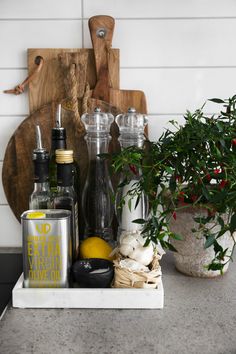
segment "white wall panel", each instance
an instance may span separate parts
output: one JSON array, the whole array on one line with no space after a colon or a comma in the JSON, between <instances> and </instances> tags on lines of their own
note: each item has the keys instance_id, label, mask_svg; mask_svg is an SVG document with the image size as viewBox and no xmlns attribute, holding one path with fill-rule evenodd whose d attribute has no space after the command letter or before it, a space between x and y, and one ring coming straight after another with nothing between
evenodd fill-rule
<instances>
[{"instance_id":1,"label":"white wall panel","mask_svg":"<svg viewBox=\"0 0 236 354\"><path fill-rule=\"evenodd\" d=\"M20 115L22 114L27 115L29 111L28 104L28 94L27 90L21 95L17 96L10 94L4 94L3 91L4 90L13 88L22 82L27 77L28 71L26 70L0 70L0 115ZM1 121L3 119L0 117Z\"/></svg>"},{"instance_id":2,"label":"white wall panel","mask_svg":"<svg viewBox=\"0 0 236 354\"><path fill-rule=\"evenodd\" d=\"M39 0L41 1L33 0L0 0L0 19L13 18L15 19L26 18L77 18L81 17L81 0L49 0Z\"/></svg>"},{"instance_id":3,"label":"white wall panel","mask_svg":"<svg viewBox=\"0 0 236 354\"><path fill-rule=\"evenodd\" d=\"M177 17L196 17L229 16L236 16L236 4L235 0L181 0L146 0L148 1L140 0L101 0L97 1L93 0L84 0L84 16L89 17L98 14L105 14L120 18L137 18L170 17L176 18Z\"/></svg>"},{"instance_id":4,"label":"white wall panel","mask_svg":"<svg viewBox=\"0 0 236 354\"><path fill-rule=\"evenodd\" d=\"M6 95L1 92L5 89L12 88L23 81L27 75L27 48L67 48L92 47L88 29L88 18L97 14L107 14L116 18L113 46L121 49L121 88L143 90L147 98L149 115L149 136L151 140L157 140L168 125L169 119L176 119L181 123L186 109L193 110L200 107L207 98L215 97L226 98L236 93L235 79L236 75L236 55L234 33L236 33L236 0L147 0L69 0L43 0L39 1L33 0L0 0L0 41L1 45L0 68L0 174L2 169L2 161L7 143L15 130L28 114L28 93L18 96ZM0 179L0 246L21 247L21 228L6 202ZM220 107L211 103L206 106L205 112L216 112Z\"/></svg>"},{"instance_id":5,"label":"white wall panel","mask_svg":"<svg viewBox=\"0 0 236 354\"><path fill-rule=\"evenodd\" d=\"M6 147L10 138L13 134L14 132L20 124L25 118L24 116L16 116L18 117L13 116L9 116L7 117L1 116L0 119L1 123L0 136L0 160L3 160L5 152Z\"/></svg>"},{"instance_id":6,"label":"white wall panel","mask_svg":"<svg viewBox=\"0 0 236 354\"><path fill-rule=\"evenodd\" d=\"M173 120L178 121L179 125L184 124L185 119L184 121L183 115L177 115L170 114L166 115L149 115L148 126L149 141L157 141L165 130L166 129L174 130L174 129L173 125L168 121Z\"/></svg>"},{"instance_id":7,"label":"white wall panel","mask_svg":"<svg viewBox=\"0 0 236 354\"><path fill-rule=\"evenodd\" d=\"M230 55L226 55L227 48L233 48L235 44L236 23L236 19L221 20L211 19L191 20L193 19L175 21L171 20L117 20L114 36L113 47L120 47L121 67L131 67L186 66L236 66L236 51L230 51ZM85 47L91 46L91 42L89 32L87 27L84 23L85 39Z\"/></svg>"},{"instance_id":8,"label":"white wall panel","mask_svg":"<svg viewBox=\"0 0 236 354\"><path fill-rule=\"evenodd\" d=\"M3 204L7 204L7 202L3 188L2 183L2 162L0 162L0 205Z\"/></svg>"},{"instance_id":9,"label":"white wall panel","mask_svg":"<svg viewBox=\"0 0 236 354\"><path fill-rule=\"evenodd\" d=\"M27 48L78 48L82 47L82 26L80 20L71 21L66 20L64 21L0 21L0 40L1 46L5 50L1 50L0 63L0 67L8 68L17 67L27 67Z\"/></svg>"},{"instance_id":10,"label":"white wall panel","mask_svg":"<svg viewBox=\"0 0 236 354\"><path fill-rule=\"evenodd\" d=\"M22 244L21 227L20 223L19 223L10 209L9 206L4 206L0 205L0 247L21 247Z\"/></svg>"},{"instance_id":11,"label":"white wall panel","mask_svg":"<svg viewBox=\"0 0 236 354\"><path fill-rule=\"evenodd\" d=\"M206 99L216 97L227 98L236 94L236 86L235 82L236 72L236 68L218 68L210 69L199 68L195 69L121 69L121 83L120 87L124 89L140 89L145 92L147 100L149 113L184 113L186 109L193 110L202 106ZM209 102L205 108L205 112L214 112L218 109L218 105Z\"/></svg>"}]
</instances>

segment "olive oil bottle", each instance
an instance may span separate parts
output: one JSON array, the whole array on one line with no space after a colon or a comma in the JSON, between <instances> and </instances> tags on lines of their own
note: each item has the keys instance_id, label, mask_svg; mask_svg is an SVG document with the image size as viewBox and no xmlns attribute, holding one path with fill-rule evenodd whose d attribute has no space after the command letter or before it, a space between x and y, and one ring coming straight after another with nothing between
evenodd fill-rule
<instances>
[{"instance_id":1,"label":"olive oil bottle","mask_svg":"<svg viewBox=\"0 0 236 354\"><path fill-rule=\"evenodd\" d=\"M57 192L57 168L55 151L58 149L66 149L66 132L65 128L62 127L61 120L61 104L59 104L57 108L55 123L55 127L52 129L51 134L51 146L50 157L49 168L49 172L50 190L53 195Z\"/></svg>"},{"instance_id":2,"label":"olive oil bottle","mask_svg":"<svg viewBox=\"0 0 236 354\"><path fill-rule=\"evenodd\" d=\"M34 174L34 189L29 199L29 208L34 210L39 209L46 209L50 207L50 199L49 176L49 155L45 148L42 147L42 143L40 127L39 125L36 125L36 136L37 148L33 152Z\"/></svg>"},{"instance_id":3,"label":"olive oil bottle","mask_svg":"<svg viewBox=\"0 0 236 354\"><path fill-rule=\"evenodd\" d=\"M74 189L73 182L73 170L74 166L73 161L73 150L67 150L58 149L56 152L57 174L57 191L52 200L52 205L54 209L62 209L71 211L71 230L72 252L72 261L74 262L78 257L79 240L78 217L78 209L77 196Z\"/></svg>"}]
</instances>

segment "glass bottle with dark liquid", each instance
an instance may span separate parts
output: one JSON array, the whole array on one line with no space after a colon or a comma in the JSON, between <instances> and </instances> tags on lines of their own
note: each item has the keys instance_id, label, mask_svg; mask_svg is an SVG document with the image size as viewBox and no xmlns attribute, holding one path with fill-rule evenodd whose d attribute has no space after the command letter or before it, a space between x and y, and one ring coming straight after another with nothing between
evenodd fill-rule
<instances>
[{"instance_id":1,"label":"glass bottle with dark liquid","mask_svg":"<svg viewBox=\"0 0 236 354\"><path fill-rule=\"evenodd\" d=\"M29 208L34 210L39 209L48 209L50 206L50 200L49 177L49 155L45 148L42 147L41 133L39 125L36 125L36 137L37 147L33 152L34 174L34 189L29 199Z\"/></svg>"},{"instance_id":2,"label":"glass bottle with dark liquid","mask_svg":"<svg viewBox=\"0 0 236 354\"><path fill-rule=\"evenodd\" d=\"M55 151L58 149L66 149L66 132L65 128L62 127L61 122L61 105L59 104L57 108L55 123L55 127L52 129L51 134L51 149L50 153L49 172L50 190L53 195L57 192L57 168Z\"/></svg>"},{"instance_id":3,"label":"glass bottle with dark liquid","mask_svg":"<svg viewBox=\"0 0 236 354\"><path fill-rule=\"evenodd\" d=\"M85 138L87 143L89 159L89 167L86 181L82 196L82 207L84 215L86 227L85 228L85 237L94 236L98 236L103 238L107 241L112 243L113 237L111 226L114 210L112 199L113 190L106 160L98 155L108 152L108 147L110 139L110 135L109 135L111 123L113 122L114 118L111 114L102 113L100 109L96 108L92 114L85 114L82 116L82 120L85 125L87 134Z\"/></svg>"},{"instance_id":4,"label":"glass bottle with dark liquid","mask_svg":"<svg viewBox=\"0 0 236 354\"><path fill-rule=\"evenodd\" d=\"M54 209L63 209L71 211L71 230L72 252L72 259L73 263L78 257L79 245L78 220L78 210L77 197L73 185L73 150L60 150L56 150L57 176L57 192L53 198L52 204Z\"/></svg>"}]
</instances>

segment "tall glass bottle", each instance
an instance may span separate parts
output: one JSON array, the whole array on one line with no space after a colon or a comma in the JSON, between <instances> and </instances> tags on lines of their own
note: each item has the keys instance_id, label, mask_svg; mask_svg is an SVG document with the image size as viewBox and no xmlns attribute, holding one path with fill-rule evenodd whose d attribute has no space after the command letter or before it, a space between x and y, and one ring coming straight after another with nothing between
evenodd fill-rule
<instances>
[{"instance_id":1,"label":"tall glass bottle","mask_svg":"<svg viewBox=\"0 0 236 354\"><path fill-rule=\"evenodd\" d=\"M57 108L55 123L55 127L52 129L51 134L51 149L50 153L49 172L50 190L52 194L53 194L57 192L57 168L55 151L58 149L66 149L66 130L61 125L61 104L59 104Z\"/></svg>"},{"instance_id":2,"label":"tall glass bottle","mask_svg":"<svg viewBox=\"0 0 236 354\"><path fill-rule=\"evenodd\" d=\"M45 148L42 147L41 131L39 125L36 125L36 136L37 148L33 152L34 174L34 189L29 199L29 208L34 210L39 209L45 209L49 208L50 204L50 199L49 176L49 155Z\"/></svg>"},{"instance_id":3,"label":"tall glass bottle","mask_svg":"<svg viewBox=\"0 0 236 354\"><path fill-rule=\"evenodd\" d=\"M77 197L73 185L73 150L67 150L57 149L56 152L57 174L57 192L54 196L52 202L52 207L55 209L63 209L71 211L71 226L72 234L71 232L72 250L72 259L73 263L78 257L79 245L78 219L78 210Z\"/></svg>"},{"instance_id":4,"label":"tall glass bottle","mask_svg":"<svg viewBox=\"0 0 236 354\"><path fill-rule=\"evenodd\" d=\"M132 222L136 219L146 219L148 212L148 202L146 196L142 193L140 196L129 193L138 181L140 180L141 170L137 169L133 166L128 166L132 171L132 177L128 184L124 185L123 188L118 189L116 197L116 213L119 225L118 230L118 237L125 231L133 232L141 229L142 225ZM144 143L144 130L148 120L147 116L137 113L134 108L129 108L127 113L116 116L116 122L119 128L120 134L119 140L120 142L121 148L126 148L132 146L142 148ZM120 202L123 197L126 203L120 208ZM121 183L124 179L124 176L121 176Z\"/></svg>"},{"instance_id":5,"label":"tall glass bottle","mask_svg":"<svg viewBox=\"0 0 236 354\"><path fill-rule=\"evenodd\" d=\"M89 159L89 167L86 181L82 196L82 205L85 221L85 237L94 236L98 236L112 243L113 237L111 226L114 210L112 199L113 190L107 164L107 160L97 155L107 153L109 142L111 138L109 133L111 124L114 120L113 115L104 113L101 112L100 108L96 108L92 114L84 114L82 118L87 134L85 138L87 143Z\"/></svg>"}]
</instances>

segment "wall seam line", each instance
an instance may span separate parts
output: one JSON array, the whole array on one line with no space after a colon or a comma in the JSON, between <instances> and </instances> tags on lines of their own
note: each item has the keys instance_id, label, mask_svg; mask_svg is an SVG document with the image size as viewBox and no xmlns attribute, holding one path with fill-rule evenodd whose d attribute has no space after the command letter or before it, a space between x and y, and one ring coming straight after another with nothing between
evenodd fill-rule
<instances>
[{"instance_id":1,"label":"wall seam line","mask_svg":"<svg viewBox=\"0 0 236 354\"><path fill-rule=\"evenodd\" d=\"M236 16L200 16L194 17L196 16L176 17L118 17L112 16L116 19L114 20L122 21L126 20L133 21L149 21L149 20L153 21L157 20L160 21L171 20L175 21L182 20L227 20L236 19ZM88 20L89 18L90 17L85 17L57 18L35 18L31 17L33 18L0 18L0 22L13 21L65 21L69 21Z\"/></svg>"},{"instance_id":2,"label":"wall seam line","mask_svg":"<svg viewBox=\"0 0 236 354\"><path fill-rule=\"evenodd\" d=\"M221 65L203 66L205 65L199 66L183 66L179 65L181 66L120 66L120 69L123 69L128 70L126 69L133 70L154 70L159 69L157 70L164 69L162 70L182 69L187 69L185 70L192 69L235 69L236 67L236 65ZM0 67L1 72L2 71L6 70L18 70L20 71L27 70L27 67Z\"/></svg>"}]
</instances>

